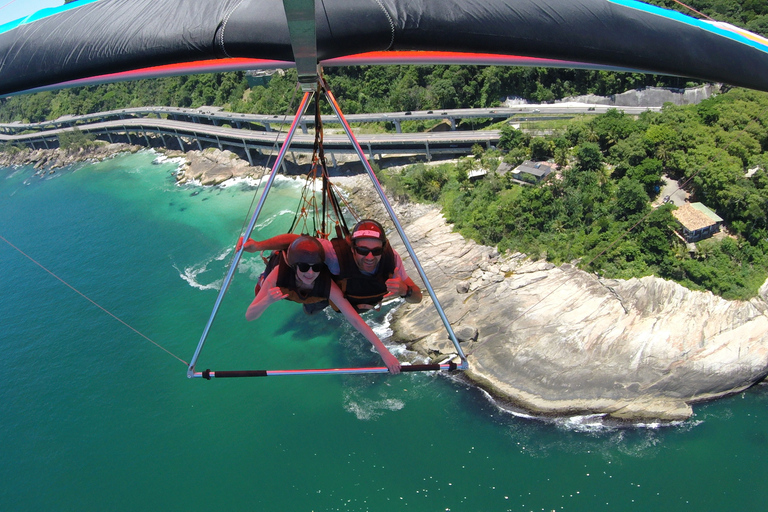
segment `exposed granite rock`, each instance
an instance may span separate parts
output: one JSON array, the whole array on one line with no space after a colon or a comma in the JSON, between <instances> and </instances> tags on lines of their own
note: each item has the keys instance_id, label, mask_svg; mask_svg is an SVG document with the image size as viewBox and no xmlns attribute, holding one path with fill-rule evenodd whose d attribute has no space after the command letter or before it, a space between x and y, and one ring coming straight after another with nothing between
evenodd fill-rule
<instances>
[{"instance_id":1,"label":"exposed granite rock","mask_svg":"<svg viewBox=\"0 0 768 512\"><path fill-rule=\"evenodd\" d=\"M545 261L533 261L521 253L500 255L495 248L478 245L453 232L438 210L430 206L394 202L394 208L470 363L466 377L506 403L540 415L606 414L613 419L631 421L672 421L688 418L692 414L691 403L737 393L768 375L768 281L761 289L758 297L749 301L727 301L708 292L693 292L676 283L653 277L627 280L603 280L569 265L556 266ZM456 353L427 293L421 304L405 304L397 310L392 325L396 339L408 342L412 349L439 361ZM335 181L348 189L359 213L379 219L388 218L366 176ZM415 280L419 278L400 239L394 232L389 236Z\"/></svg>"},{"instance_id":2,"label":"exposed granite rock","mask_svg":"<svg viewBox=\"0 0 768 512\"><path fill-rule=\"evenodd\" d=\"M10 152L0 152L0 166L7 167L14 167L26 165L33 165L38 174L54 172L58 169L80 162L105 160L121 152L137 152L143 147L120 143L111 144L103 143L98 143L90 148L77 148L69 150L51 149L26 149Z\"/></svg>"},{"instance_id":3,"label":"exposed granite rock","mask_svg":"<svg viewBox=\"0 0 768 512\"><path fill-rule=\"evenodd\" d=\"M651 277L627 280L601 280L570 265L557 266L541 261L533 261L520 254L498 255L493 248L481 246L454 234L436 209L412 221L405 230L456 333L477 330L477 336L458 336L471 366L465 375L500 398L529 411L547 416L603 413L617 419L639 421L684 419L692 415L691 403L735 393L763 379L768 371L768 284L761 289L761 296L750 301L727 301L708 292L695 292L669 281ZM427 294L421 304L400 307L393 323L394 332L420 352L438 358L455 352Z\"/></svg>"},{"instance_id":4,"label":"exposed granite rock","mask_svg":"<svg viewBox=\"0 0 768 512\"><path fill-rule=\"evenodd\" d=\"M263 167L253 167L230 151L222 151L212 148L201 151L190 151L184 154L187 161L176 174L177 183L183 183L194 181L206 186L218 185L234 177L261 177L267 170Z\"/></svg>"}]
</instances>

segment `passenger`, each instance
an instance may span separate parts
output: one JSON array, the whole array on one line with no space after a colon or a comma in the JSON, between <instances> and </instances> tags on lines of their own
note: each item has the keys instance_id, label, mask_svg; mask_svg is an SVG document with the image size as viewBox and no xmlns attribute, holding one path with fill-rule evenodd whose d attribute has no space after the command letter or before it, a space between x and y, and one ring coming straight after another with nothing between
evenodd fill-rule
<instances>
[{"instance_id":1,"label":"passenger","mask_svg":"<svg viewBox=\"0 0 768 512\"><path fill-rule=\"evenodd\" d=\"M345 296L358 311L376 308L386 296L400 296L410 303L419 303L422 299L422 292L412 279L407 275L400 256L389 244L382 226L374 220L362 220L356 224L348 237L331 240L319 240L325 251L325 263L340 285ZM248 252L283 249L300 235L282 234L260 242L250 239L244 244L244 250ZM316 307L323 307L322 303L317 303Z\"/></svg>"},{"instance_id":2,"label":"passenger","mask_svg":"<svg viewBox=\"0 0 768 512\"><path fill-rule=\"evenodd\" d=\"M310 304L329 300L345 317L375 348L383 360L390 373L395 374L400 373L400 364L396 357L390 353L383 343L363 320L352 305L345 299L339 287L333 280L324 262L324 249L317 239L307 236L301 236L291 243L286 253L278 253L277 262L260 282L256 296L246 311L246 320L251 321L257 319L272 303L285 299L304 304Z\"/></svg>"}]
</instances>

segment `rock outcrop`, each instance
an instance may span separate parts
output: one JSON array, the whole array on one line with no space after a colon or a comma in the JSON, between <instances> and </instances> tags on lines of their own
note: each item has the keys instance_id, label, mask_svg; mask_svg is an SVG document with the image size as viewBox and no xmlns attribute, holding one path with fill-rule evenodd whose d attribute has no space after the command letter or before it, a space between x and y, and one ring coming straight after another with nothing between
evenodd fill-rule
<instances>
[{"instance_id":1,"label":"rock outcrop","mask_svg":"<svg viewBox=\"0 0 768 512\"><path fill-rule=\"evenodd\" d=\"M604 414L614 419L634 422L683 420L692 414L691 403L736 393L763 379L768 371L768 284L751 301L727 301L708 292L691 291L673 282L651 277L627 280L601 279L569 265L556 266L544 261L534 261L519 253L501 255L494 248L479 245L454 233L435 207L397 202L393 206L471 365L465 376L508 405L540 415ZM456 353L427 293L419 305L405 304L398 309L391 324L396 338L437 361ZM347 189L360 214L379 219L388 218L366 176L335 181ZM390 237L415 280L419 277L395 232Z\"/></svg>"},{"instance_id":2,"label":"rock outcrop","mask_svg":"<svg viewBox=\"0 0 768 512\"><path fill-rule=\"evenodd\" d=\"M177 182L182 183L194 181L204 186L211 186L218 185L234 177L261 177L267 169L260 166L251 166L246 162L230 151L222 151L211 148L203 151L190 151L185 154L186 162L176 174Z\"/></svg>"},{"instance_id":3,"label":"rock outcrop","mask_svg":"<svg viewBox=\"0 0 768 512\"><path fill-rule=\"evenodd\" d=\"M17 151L6 151L0 152L0 166L7 167L14 167L26 165L33 165L39 175L54 172L58 169L80 162L89 161L100 161L112 157L121 152L135 152L143 148L132 145L120 143L109 144L101 143L89 148L75 148L70 150L50 149L24 149Z\"/></svg>"},{"instance_id":4,"label":"rock outcrop","mask_svg":"<svg viewBox=\"0 0 768 512\"><path fill-rule=\"evenodd\" d=\"M436 209L410 223L405 230L470 363L466 376L501 399L525 410L544 415L606 414L613 418L632 421L679 420L692 415L691 403L735 393L763 379L768 371L768 306L763 289L760 297L749 301L727 301L708 292L691 291L675 283L654 277L626 280L603 280L569 265L556 266L542 261L533 261L520 254L499 255L493 248L481 246L454 234ZM455 352L427 294L419 305L406 305L397 312L392 328L402 338L410 341L415 349L436 359Z\"/></svg>"}]
</instances>

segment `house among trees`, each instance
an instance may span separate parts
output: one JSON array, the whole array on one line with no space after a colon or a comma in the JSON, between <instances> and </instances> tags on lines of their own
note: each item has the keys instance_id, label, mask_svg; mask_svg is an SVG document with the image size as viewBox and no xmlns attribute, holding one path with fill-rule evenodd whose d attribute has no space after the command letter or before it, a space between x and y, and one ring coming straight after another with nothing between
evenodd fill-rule
<instances>
[{"instance_id":1,"label":"house among trees","mask_svg":"<svg viewBox=\"0 0 768 512\"><path fill-rule=\"evenodd\" d=\"M529 181L522 177L523 173L533 177L536 181L540 181L547 177L550 174L555 171L555 165L547 162L535 161L525 161L513 170L511 171L514 178Z\"/></svg>"},{"instance_id":2,"label":"house among trees","mask_svg":"<svg viewBox=\"0 0 768 512\"><path fill-rule=\"evenodd\" d=\"M672 212L674 216L680 224L682 228L682 235L686 242L690 243L699 241L710 237L719 231L723 219L705 205L697 202L698 203L687 203Z\"/></svg>"}]
</instances>

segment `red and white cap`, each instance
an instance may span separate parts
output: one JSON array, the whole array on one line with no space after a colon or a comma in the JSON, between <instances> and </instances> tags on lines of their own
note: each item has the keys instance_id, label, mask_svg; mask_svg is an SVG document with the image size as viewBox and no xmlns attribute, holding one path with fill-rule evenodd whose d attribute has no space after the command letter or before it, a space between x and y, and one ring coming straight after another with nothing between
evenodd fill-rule
<instances>
[{"instance_id":1,"label":"red and white cap","mask_svg":"<svg viewBox=\"0 0 768 512\"><path fill-rule=\"evenodd\" d=\"M351 233L351 239L354 240L364 238L370 238L380 240L386 243L386 236L383 228L376 220L365 219L357 223L354 227Z\"/></svg>"}]
</instances>

